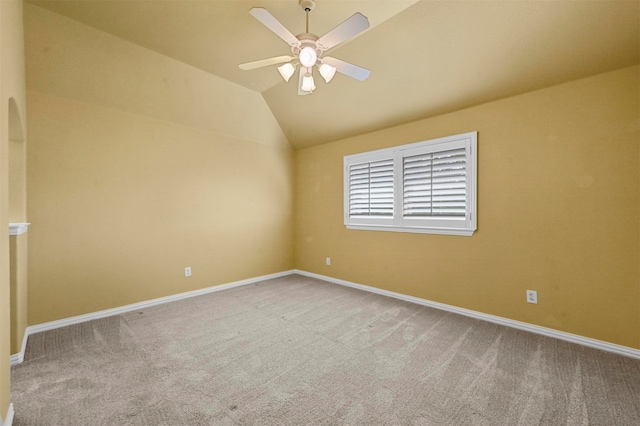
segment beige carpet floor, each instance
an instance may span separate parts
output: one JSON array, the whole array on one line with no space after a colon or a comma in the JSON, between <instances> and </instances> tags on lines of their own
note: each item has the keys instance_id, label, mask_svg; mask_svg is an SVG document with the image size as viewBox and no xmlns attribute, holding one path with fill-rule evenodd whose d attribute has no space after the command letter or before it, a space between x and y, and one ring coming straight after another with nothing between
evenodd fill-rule
<instances>
[{"instance_id":1,"label":"beige carpet floor","mask_svg":"<svg viewBox=\"0 0 640 426\"><path fill-rule=\"evenodd\" d=\"M32 335L29 339L24 362L12 368L12 399L16 413L13 425L234 425L309 424L344 425L640 425L640 361L385 297L297 275L285 277Z\"/></svg>"}]
</instances>

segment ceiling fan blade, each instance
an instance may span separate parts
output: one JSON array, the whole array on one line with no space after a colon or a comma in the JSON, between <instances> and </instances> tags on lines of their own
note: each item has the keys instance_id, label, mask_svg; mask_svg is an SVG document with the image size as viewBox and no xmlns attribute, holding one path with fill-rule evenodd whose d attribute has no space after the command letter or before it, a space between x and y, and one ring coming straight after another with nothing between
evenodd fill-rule
<instances>
[{"instance_id":1,"label":"ceiling fan blade","mask_svg":"<svg viewBox=\"0 0 640 426\"><path fill-rule=\"evenodd\" d=\"M273 16L266 9L262 8L252 8L249 13L257 19L264 25L286 42L288 44L291 46L300 46L300 41Z\"/></svg>"},{"instance_id":2,"label":"ceiling fan blade","mask_svg":"<svg viewBox=\"0 0 640 426\"><path fill-rule=\"evenodd\" d=\"M321 50L325 51L349 39L363 31L369 28L369 21L365 16L358 12L321 37L317 41L317 46L319 46Z\"/></svg>"},{"instance_id":3,"label":"ceiling fan blade","mask_svg":"<svg viewBox=\"0 0 640 426\"><path fill-rule=\"evenodd\" d=\"M331 57L322 57L322 62L335 67L337 71L341 73L357 80L362 81L368 78L370 74L370 70L357 66L335 58Z\"/></svg>"},{"instance_id":4,"label":"ceiling fan blade","mask_svg":"<svg viewBox=\"0 0 640 426\"><path fill-rule=\"evenodd\" d=\"M274 57L266 59L245 63L239 65L239 68L243 70L251 70L271 65L287 62L296 58L292 56L277 56L279 57Z\"/></svg>"},{"instance_id":5,"label":"ceiling fan blade","mask_svg":"<svg viewBox=\"0 0 640 426\"><path fill-rule=\"evenodd\" d=\"M302 88L303 79L304 75L308 72L308 68L304 67L301 67L299 73L298 91L298 95L308 95L312 93L312 92L307 91L303 91Z\"/></svg>"}]
</instances>

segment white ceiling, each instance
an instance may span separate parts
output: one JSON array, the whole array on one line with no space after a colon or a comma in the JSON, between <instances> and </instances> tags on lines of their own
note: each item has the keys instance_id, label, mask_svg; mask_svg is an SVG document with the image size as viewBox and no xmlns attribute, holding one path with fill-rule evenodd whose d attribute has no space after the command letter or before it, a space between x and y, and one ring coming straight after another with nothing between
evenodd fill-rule
<instances>
[{"instance_id":1,"label":"white ceiling","mask_svg":"<svg viewBox=\"0 0 640 426\"><path fill-rule=\"evenodd\" d=\"M241 71L237 64L291 53L288 46L247 12L253 7L264 7L296 35L305 31L305 15L296 0L264 1L249 0L29 0L32 3L145 47L261 93L293 146L303 148L386 127L455 110L639 63L640 59L640 1L472 1L388 0L316 0L316 7L310 16L310 32L321 36L357 11L369 18L371 29L332 50L330 55L372 70L370 79L360 82L338 74L329 85L317 77L317 91L311 96L298 96L295 78L285 84L274 66L250 71Z\"/></svg>"}]
</instances>

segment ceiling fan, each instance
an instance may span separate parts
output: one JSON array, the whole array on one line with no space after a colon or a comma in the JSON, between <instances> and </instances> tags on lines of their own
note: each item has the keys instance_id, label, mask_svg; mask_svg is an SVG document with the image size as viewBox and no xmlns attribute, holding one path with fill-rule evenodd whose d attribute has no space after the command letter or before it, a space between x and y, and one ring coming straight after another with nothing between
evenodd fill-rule
<instances>
[{"instance_id":1,"label":"ceiling fan","mask_svg":"<svg viewBox=\"0 0 640 426\"><path fill-rule=\"evenodd\" d=\"M287 83L295 72L296 68L300 65L298 85L298 95L304 95L311 94L316 88L313 78L313 70L316 65L319 73L328 84L335 75L336 71L357 80L362 81L369 77L370 71L366 69L329 56L322 56L324 52L351 38L369 28L369 20L360 13L356 13L320 38L309 32L309 13L315 8L315 2L311 0L299 0L300 5L306 13L306 32L295 36L264 8L252 8L249 13L257 19L290 46L292 55L279 56L238 65L243 70L251 70L267 66L284 63L277 69Z\"/></svg>"}]
</instances>

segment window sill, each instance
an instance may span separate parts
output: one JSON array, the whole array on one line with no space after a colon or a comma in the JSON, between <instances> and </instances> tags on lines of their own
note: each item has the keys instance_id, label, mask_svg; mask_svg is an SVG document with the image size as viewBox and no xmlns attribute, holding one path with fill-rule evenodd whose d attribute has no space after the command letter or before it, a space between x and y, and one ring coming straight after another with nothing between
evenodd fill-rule
<instances>
[{"instance_id":1,"label":"window sill","mask_svg":"<svg viewBox=\"0 0 640 426\"><path fill-rule=\"evenodd\" d=\"M347 229L354 230L382 231L393 232L412 233L425 234L437 234L444 235L467 236L472 236L475 230L454 228L420 228L404 227L382 226L360 225L345 225Z\"/></svg>"}]
</instances>

